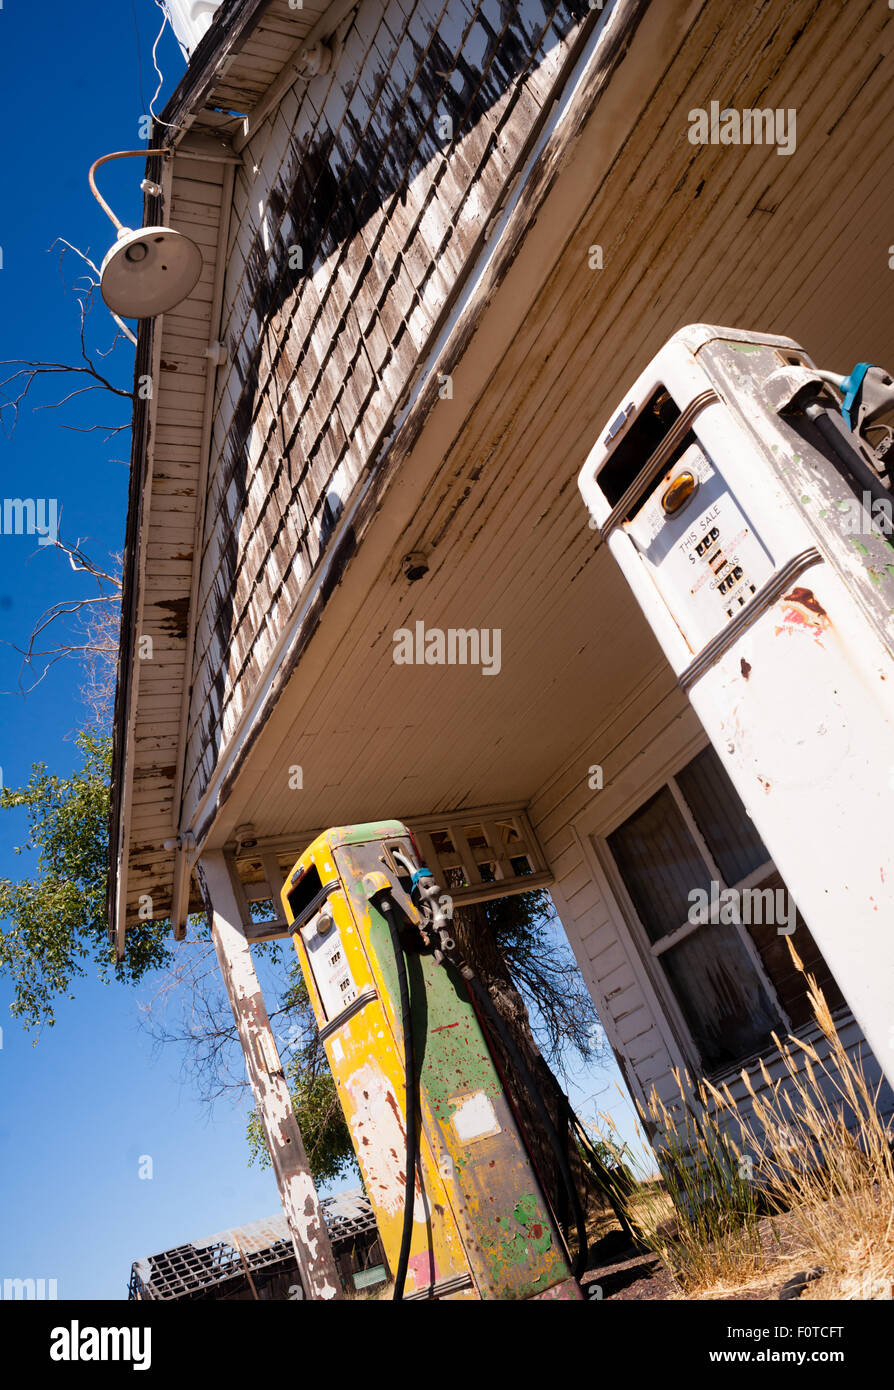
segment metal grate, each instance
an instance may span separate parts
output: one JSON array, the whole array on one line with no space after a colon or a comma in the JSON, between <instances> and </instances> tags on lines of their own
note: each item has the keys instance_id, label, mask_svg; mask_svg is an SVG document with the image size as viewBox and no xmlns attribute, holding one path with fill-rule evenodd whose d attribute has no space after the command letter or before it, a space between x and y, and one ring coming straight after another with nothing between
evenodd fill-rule
<instances>
[{"instance_id":1,"label":"metal grate","mask_svg":"<svg viewBox=\"0 0 894 1390\"><path fill-rule=\"evenodd\" d=\"M295 1263L290 1233L284 1216L280 1215L248 1224L133 1262L127 1294L130 1300L172 1300L189 1297L238 1277L280 1264ZM377 1228L373 1210L362 1191L353 1189L322 1199L320 1204L335 1252L361 1234Z\"/></svg>"}]
</instances>

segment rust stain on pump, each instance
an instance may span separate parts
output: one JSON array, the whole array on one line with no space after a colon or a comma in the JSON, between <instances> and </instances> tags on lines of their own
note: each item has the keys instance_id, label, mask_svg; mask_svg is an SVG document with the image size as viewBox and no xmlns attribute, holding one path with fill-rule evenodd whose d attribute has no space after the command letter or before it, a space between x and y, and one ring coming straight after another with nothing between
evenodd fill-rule
<instances>
[{"instance_id":1,"label":"rust stain on pump","mask_svg":"<svg viewBox=\"0 0 894 1390\"><path fill-rule=\"evenodd\" d=\"M395 820L328 830L310 845L289 875L281 894L324 1046L389 1264L396 1271L404 1238L408 1141L406 1104L410 1086L418 1098L418 1145L404 1297L412 1299L527 1299L543 1297L581 1298L561 1235L541 1191L461 973L443 954L437 955L416 882L425 873L407 828ZM401 969L407 974L416 1075L407 1077L400 991Z\"/></svg>"},{"instance_id":2,"label":"rust stain on pump","mask_svg":"<svg viewBox=\"0 0 894 1390\"><path fill-rule=\"evenodd\" d=\"M801 587L796 587L790 593L785 595L783 601L789 603L793 603L812 612L828 624L829 620L826 611L819 603L811 590Z\"/></svg>"}]
</instances>

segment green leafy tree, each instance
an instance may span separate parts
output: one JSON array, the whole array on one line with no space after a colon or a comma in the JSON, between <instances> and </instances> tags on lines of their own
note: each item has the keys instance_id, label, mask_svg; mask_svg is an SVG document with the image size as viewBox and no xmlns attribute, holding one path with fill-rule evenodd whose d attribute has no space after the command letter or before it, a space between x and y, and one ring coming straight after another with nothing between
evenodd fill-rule
<instances>
[{"instance_id":1,"label":"green leafy tree","mask_svg":"<svg viewBox=\"0 0 894 1390\"><path fill-rule=\"evenodd\" d=\"M45 764L34 764L28 784L20 788L0 790L0 810L25 809L28 822L28 841L16 847L15 854L36 856L30 876L0 879L0 970L11 980L14 990L11 1012L27 1030L55 1024L54 1000L72 996L73 983L93 966L101 979L132 983L169 962L165 922L145 922L129 931L125 959L116 963L109 940L106 907L107 834L111 739L82 731L77 738L82 764L66 778L49 772Z\"/></svg>"},{"instance_id":2,"label":"green leafy tree","mask_svg":"<svg viewBox=\"0 0 894 1390\"><path fill-rule=\"evenodd\" d=\"M0 969L15 985L11 1011L27 1029L53 1025L55 1000L72 996L75 983L93 966L101 979L133 984L161 971L154 1002L147 1009L148 1025L159 1044L181 1043L185 1050L185 1064L206 1099L245 1094L246 1084L237 1032L221 985L209 929L203 918L192 919L192 939L172 951L166 943L167 921L146 921L129 928L124 960L116 961L109 941L106 912L110 739L86 731L77 737L82 763L69 777L59 777L36 763L27 786L0 792L0 810L26 810L30 834L17 853L36 855L31 876L0 880ZM550 898L540 891L456 909L454 926L460 948L482 979L526 1061L560 1133L566 1133L567 1102L555 1071L570 1054L589 1061L604 1046L595 1010L568 948L558 937ZM322 1185L357 1169L350 1139L295 953L274 943L255 948L257 957L279 973L279 1001L270 1014L280 1039L290 1090L315 1180ZM506 1054L499 1058L521 1122L558 1212L566 1209L561 1181L526 1084ZM247 1131L252 1157L269 1162L258 1117L252 1114ZM568 1157L583 1193L592 1185L572 1146ZM157 1002L173 1007L178 1021L171 1029Z\"/></svg>"}]
</instances>

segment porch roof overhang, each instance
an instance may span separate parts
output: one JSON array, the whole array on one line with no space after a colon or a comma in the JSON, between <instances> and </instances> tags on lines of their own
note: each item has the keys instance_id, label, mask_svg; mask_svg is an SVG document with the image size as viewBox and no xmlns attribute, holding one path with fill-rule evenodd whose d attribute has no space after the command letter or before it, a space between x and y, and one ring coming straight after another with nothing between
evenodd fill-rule
<instances>
[{"instance_id":1,"label":"porch roof overhang","mask_svg":"<svg viewBox=\"0 0 894 1390\"><path fill-rule=\"evenodd\" d=\"M890 362L894 356L888 301L893 152L883 134L893 97L883 71L894 23L870 3L833 14L809 0L751 7L619 4L628 21L610 61L583 65L488 241L486 249L372 469L345 506L315 583L279 640L262 685L221 753L219 764L187 827L198 849L228 846L243 821L279 846L306 827L397 814L408 817L492 802L528 803L553 779L580 760L603 711L615 709L662 665L657 646L606 552L598 547L577 493L576 472L619 396L658 348L684 323L701 320L793 336L823 365L846 370L856 359ZM724 105L797 110L798 153L690 144L688 113L716 99ZM480 668L395 665L393 633L421 621L428 628L501 629L501 674L487 677ZM430 571L415 584L403 577L401 558L415 549L427 553ZM859 261L851 254L856 209L867 256ZM590 269L588 252L595 243L602 247L602 269ZM286 771L302 768L302 790L290 789ZM439 381L451 376L453 399L440 399ZM173 856L159 870L171 882Z\"/></svg>"},{"instance_id":2,"label":"porch roof overhang","mask_svg":"<svg viewBox=\"0 0 894 1390\"><path fill-rule=\"evenodd\" d=\"M180 821L178 799L185 738L182 718L176 733L152 736L156 694L136 681L141 633L150 624L179 660L166 667L167 709L188 707L190 684L186 651L191 635L197 575L190 561L185 574L161 584L147 569L147 552L171 519L158 505L165 488L176 498L181 534L195 536L200 522L199 491L186 474L179 487L176 467L160 483L153 465L156 446L167 428L195 429L202 437L200 448L207 455L214 394L207 349L214 340L225 271L229 181L223 171L240 160L247 137L268 116L270 97L293 83L304 48L331 35L359 0L309 0L296 8L284 0L223 0L207 32L193 51L186 71L156 124L148 146L168 151L167 157L147 159L146 179L164 190L160 196L146 192L142 225L171 224L199 241L205 266L198 285L184 305L160 318L140 321L135 361L130 483L124 550L121 629L113 730L107 907L110 934L122 951L128 877L134 834L134 786L142 758L166 809L170 837L177 837ZM193 200L194 180L212 169L221 176L198 205ZM183 409L183 383L193 385L192 413ZM172 750L159 767L145 762L154 752ZM162 881L170 878L171 856L163 853ZM136 388L150 377L157 387L149 396Z\"/></svg>"}]
</instances>

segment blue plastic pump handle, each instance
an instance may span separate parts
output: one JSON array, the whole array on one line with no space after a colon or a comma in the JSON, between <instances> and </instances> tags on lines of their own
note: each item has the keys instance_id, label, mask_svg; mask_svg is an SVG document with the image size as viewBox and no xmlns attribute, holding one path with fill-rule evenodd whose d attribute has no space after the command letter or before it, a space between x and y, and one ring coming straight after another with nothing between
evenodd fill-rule
<instances>
[{"instance_id":1,"label":"blue plastic pump handle","mask_svg":"<svg viewBox=\"0 0 894 1390\"><path fill-rule=\"evenodd\" d=\"M851 414L865 377L868 371L874 364L866 362L860 362L854 367L848 377L843 380L841 389L844 393L844 400L841 407L841 413L849 429L855 429Z\"/></svg>"}]
</instances>

